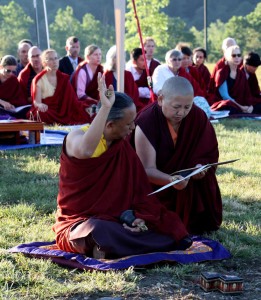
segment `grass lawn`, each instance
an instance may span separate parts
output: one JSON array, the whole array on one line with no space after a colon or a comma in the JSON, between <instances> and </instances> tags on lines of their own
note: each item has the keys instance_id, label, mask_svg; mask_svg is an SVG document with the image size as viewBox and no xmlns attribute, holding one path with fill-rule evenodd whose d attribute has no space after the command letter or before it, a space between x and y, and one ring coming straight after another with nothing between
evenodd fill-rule
<instances>
[{"instance_id":1,"label":"grass lawn","mask_svg":"<svg viewBox=\"0 0 261 300\"><path fill-rule=\"evenodd\" d=\"M121 297L127 299L224 299L224 295L217 292L207 293L203 292L197 284L198 277L202 271L214 271L241 276L244 280L245 290L243 294L233 297L233 299L260 299L261 287L261 228L260 224L261 216L261 125L260 121L226 119L214 125L219 140L220 156L220 161L241 158L237 162L219 167L217 173L223 199L224 209L224 219L221 229L209 237L218 240L232 252L232 258L226 261L203 263L183 266L179 265L160 265L144 270L135 270L131 268L125 271L113 272L92 272L67 269L44 260L28 258L22 255L14 254L8 254L5 250L18 244L36 241L54 241L54 234L51 229L54 222L54 215L56 207L60 147L40 148L15 151L0 151L0 214L1 222L0 245L0 284L1 288L0 299L33 299L97 299L101 297Z\"/></svg>"}]
</instances>

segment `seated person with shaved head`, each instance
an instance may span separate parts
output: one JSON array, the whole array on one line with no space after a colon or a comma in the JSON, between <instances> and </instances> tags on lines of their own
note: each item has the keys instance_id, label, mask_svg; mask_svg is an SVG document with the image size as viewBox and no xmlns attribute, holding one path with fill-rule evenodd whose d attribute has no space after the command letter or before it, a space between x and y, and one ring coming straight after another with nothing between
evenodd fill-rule
<instances>
[{"instance_id":1,"label":"seated person with shaved head","mask_svg":"<svg viewBox=\"0 0 261 300\"><path fill-rule=\"evenodd\" d=\"M99 74L100 103L98 112L91 125L70 132L64 141L61 157L59 192L57 200L58 206L56 217L56 223L53 228L56 234L56 241L59 248L66 251L80 253L99 258L119 257L158 251L165 251L188 248L193 243L179 217L173 212L167 210L154 196L148 198L147 194L152 191L142 164L129 142L124 139L134 128L134 120L136 116L136 108L131 98L124 93L113 93L113 85L108 86L110 95L106 96L107 92L104 78Z\"/></svg>"},{"instance_id":2,"label":"seated person with shaved head","mask_svg":"<svg viewBox=\"0 0 261 300\"><path fill-rule=\"evenodd\" d=\"M214 130L205 113L193 103L194 94L192 85L187 79L180 77L171 77L165 81L162 88L159 92L158 102L153 103L143 110L139 115L136 121L135 138L135 143L136 151L142 162L149 179L155 190L171 182L180 177L180 175L174 176L169 175L176 171L212 163L217 162L219 156L217 139ZM222 221L222 201L215 173L215 169L213 167L189 178L189 180L183 181L156 194L159 200L164 204L166 208L176 213L181 219L185 225L189 233L196 234L217 230L220 226Z\"/></svg>"}]
</instances>

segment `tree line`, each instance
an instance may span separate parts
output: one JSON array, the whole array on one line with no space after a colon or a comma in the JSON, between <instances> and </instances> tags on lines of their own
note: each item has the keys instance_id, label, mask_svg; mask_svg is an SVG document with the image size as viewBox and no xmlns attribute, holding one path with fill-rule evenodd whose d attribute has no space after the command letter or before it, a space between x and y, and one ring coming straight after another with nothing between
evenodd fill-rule
<instances>
[{"instance_id":1,"label":"tree line","mask_svg":"<svg viewBox=\"0 0 261 300\"><path fill-rule=\"evenodd\" d=\"M204 47L204 33L203 29L198 29L194 26L188 28L186 23L182 18L169 16L165 10L171 2L168 0L136 0L136 5L143 36L152 36L155 40L157 44L156 57L164 62L165 53L170 49L174 48L178 42L188 42L191 48L200 46ZM76 18L74 10L71 5L64 8L58 8L52 19L54 19L49 25L50 46L55 49L62 57L65 53L64 47L67 36L75 35L80 39L82 47L82 54L85 46L94 43L101 47L104 54L115 42L115 26L107 21L105 22L98 19L91 13L82 14L82 20ZM252 12L244 16L233 16L226 23L218 19L208 25L208 61L213 62L220 58L222 40L228 36L234 37L244 53L253 50L259 53L261 52L260 36L261 20L261 3L259 2ZM0 42L0 56L7 54L11 54L16 55L17 48L17 44L21 39L28 38L37 44L35 29L35 20L26 13L25 8L14 1L12 1L0 6L0 27L1 31ZM125 48L127 52L140 45L137 31L136 20L134 17L133 9L131 0L127 0L126 17L126 23ZM46 49L46 38L43 26L41 22L40 35L40 49Z\"/></svg>"}]
</instances>

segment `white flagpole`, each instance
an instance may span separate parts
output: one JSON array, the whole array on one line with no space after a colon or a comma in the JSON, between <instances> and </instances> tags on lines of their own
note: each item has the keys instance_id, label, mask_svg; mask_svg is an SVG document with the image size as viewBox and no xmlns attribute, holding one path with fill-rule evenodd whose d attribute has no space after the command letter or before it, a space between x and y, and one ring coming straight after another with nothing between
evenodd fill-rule
<instances>
[{"instance_id":1,"label":"white flagpole","mask_svg":"<svg viewBox=\"0 0 261 300\"><path fill-rule=\"evenodd\" d=\"M44 14L45 18L46 32L47 44L47 48L50 48L49 34L48 21L47 15L46 4L45 0L43 0Z\"/></svg>"},{"instance_id":2,"label":"white flagpole","mask_svg":"<svg viewBox=\"0 0 261 300\"><path fill-rule=\"evenodd\" d=\"M125 51L124 47L125 33L125 14L126 0L114 0L115 25L116 37L116 43L117 55L116 59L117 63L117 91L122 92L124 92L124 81L125 59Z\"/></svg>"}]
</instances>

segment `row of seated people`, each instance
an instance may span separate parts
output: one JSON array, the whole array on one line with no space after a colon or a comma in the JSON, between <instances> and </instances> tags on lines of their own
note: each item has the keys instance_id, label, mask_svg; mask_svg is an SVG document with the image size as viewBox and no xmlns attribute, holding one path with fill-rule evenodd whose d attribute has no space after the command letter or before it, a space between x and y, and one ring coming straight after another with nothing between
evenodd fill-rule
<instances>
[{"instance_id":1,"label":"row of seated people","mask_svg":"<svg viewBox=\"0 0 261 300\"><path fill-rule=\"evenodd\" d=\"M104 73L101 63L101 50L98 46L92 45L85 48L85 60L80 59L79 54L80 45L78 38L70 37L66 43L67 55L58 61L57 54L54 50L56 61L53 65L46 56L41 60L41 50L34 46L28 49L29 62L18 75L18 79L22 87L24 97L20 94L18 84L12 100L9 95L5 96L6 91L10 92L8 86L14 78L1 86L2 93L0 104L7 109L12 109L13 106L24 105L26 97L28 102L32 102L33 106L30 112L31 117L40 119L44 122L50 124L79 124L91 122L94 116L91 111L92 104L97 104L99 100L97 88L97 76L98 72ZM228 109L232 112L260 113L260 91L255 72L261 61L257 53L250 52L239 70L238 65L242 60L238 56L240 49L235 50L229 47L225 48L227 52L226 59L221 60L214 69L213 75L209 79L209 73L204 65L206 54L202 48L195 48L193 56L195 63L192 67L192 52L188 46L180 44L174 49L167 52L166 57L166 64L160 65L159 61L153 58L155 43L151 37L145 40L146 57L153 84L153 91L157 97L165 80L172 76L181 76L187 78L193 86L196 105L206 98L213 109ZM133 99L138 111L148 105L151 101L151 95L145 70L145 63L141 48L135 48L131 53L131 59L124 74L125 80L125 92ZM106 54L106 65L105 72L106 84L113 84L115 89L117 84L116 48L114 45ZM8 59L2 59L1 65L2 73L6 70L6 74L0 75L2 83L16 72L14 58ZM80 101L77 100L69 84L70 93L66 89L61 90L55 86L62 87L61 74L57 69L71 76L72 85ZM43 68L47 71L45 76L49 79L49 85L42 85L41 89L35 87L35 79L32 88L30 83L38 73L43 72ZM224 76L228 75L230 69L235 68L228 86ZM49 97L53 97L47 100L48 109L39 101ZM47 96L42 90L48 88ZM67 111L72 111L71 115L67 117ZM225 75L220 77L219 73ZM224 83L220 84L223 79Z\"/></svg>"}]
</instances>

